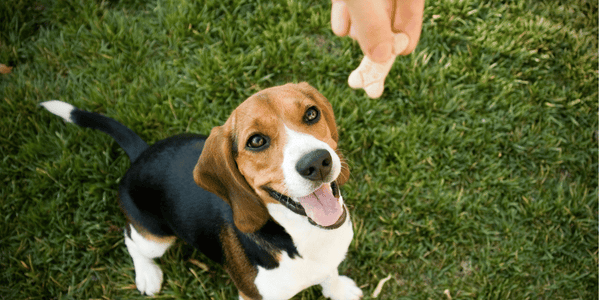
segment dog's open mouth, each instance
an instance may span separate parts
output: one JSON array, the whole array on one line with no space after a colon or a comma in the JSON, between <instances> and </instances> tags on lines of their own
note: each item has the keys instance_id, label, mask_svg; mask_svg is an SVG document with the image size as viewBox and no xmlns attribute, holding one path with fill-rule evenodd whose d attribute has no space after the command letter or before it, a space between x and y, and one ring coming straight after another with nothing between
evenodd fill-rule
<instances>
[{"instance_id":1,"label":"dog's open mouth","mask_svg":"<svg viewBox=\"0 0 600 300\"><path fill-rule=\"evenodd\" d=\"M303 216L307 216L312 224L327 229L336 229L344 223L346 216L346 210L339 200L339 188L336 182L334 181L330 183L325 183L308 195L301 197L296 201L290 197L277 192L269 188L264 189L275 199L292 211Z\"/></svg>"}]
</instances>

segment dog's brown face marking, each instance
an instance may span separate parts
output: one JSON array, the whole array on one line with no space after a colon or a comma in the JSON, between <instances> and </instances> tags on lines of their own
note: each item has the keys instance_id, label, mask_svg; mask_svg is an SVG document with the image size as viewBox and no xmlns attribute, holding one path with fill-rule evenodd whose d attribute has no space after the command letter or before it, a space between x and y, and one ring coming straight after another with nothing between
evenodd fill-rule
<instances>
[{"instance_id":1,"label":"dog's brown face marking","mask_svg":"<svg viewBox=\"0 0 600 300\"><path fill-rule=\"evenodd\" d=\"M337 140L333 140L332 133L336 128L330 129L327 120L333 120L334 116L330 106L323 96L310 93L315 92L307 85L286 85L286 86L269 89L260 92L251 97L239 106L233 113L228 122L232 121L237 148L236 162L241 173L249 184L265 203L275 202L262 187L266 186L285 194L284 175L281 168L283 161L283 148L287 142L286 127L295 131L311 135L326 143L333 149L337 149Z\"/></svg>"}]
</instances>

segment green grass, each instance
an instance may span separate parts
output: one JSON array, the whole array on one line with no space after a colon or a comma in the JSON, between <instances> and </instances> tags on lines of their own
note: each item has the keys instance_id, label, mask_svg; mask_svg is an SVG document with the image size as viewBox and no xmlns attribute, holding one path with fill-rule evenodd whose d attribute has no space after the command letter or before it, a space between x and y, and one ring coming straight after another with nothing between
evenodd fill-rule
<instances>
[{"instance_id":1,"label":"green grass","mask_svg":"<svg viewBox=\"0 0 600 300\"><path fill-rule=\"evenodd\" d=\"M289 82L309 81L333 103L341 136L341 145L353 174L343 190L354 220L355 238L340 272L354 278L369 299L379 280L392 274L379 299L447 299L445 289L453 299L598 299L598 3L594 1L430 1L426 3L422 40L413 54L398 59L388 77L383 98L374 101L346 86L347 77L363 56L356 42L335 37L329 28L329 1L218 1L162 0L156 1L10 0L0 2L0 63L15 67L10 74L0 75L0 176L0 299L143 299L134 287L133 265L121 238L125 220L118 207L116 188L129 163L123 152L106 134L69 125L37 106L42 100L59 99L114 118L136 131L150 143L181 132L208 133L213 126L220 125L240 102L260 89ZM159 260L166 275L160 298L236 299L236 290L223 270L180 241ZM301 293L294 299L323 299L319 287ZM191 262L190 258L209 264L207 272Z\"/></svg>"}]
</instances>

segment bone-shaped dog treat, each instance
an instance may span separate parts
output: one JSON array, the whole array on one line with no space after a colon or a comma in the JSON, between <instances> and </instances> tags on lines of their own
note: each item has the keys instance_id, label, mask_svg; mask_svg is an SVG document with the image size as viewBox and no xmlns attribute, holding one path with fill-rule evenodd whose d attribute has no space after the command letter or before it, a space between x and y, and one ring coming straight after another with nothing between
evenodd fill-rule
<instances>
[{"instance_id":1,"label":"bone-shaped dog treat","mask_svg":"<svg viewBox=\"0 0 600 300\"><path fill-rule=\"evenodd\" d=\"M378 98L383 94L385 80L397 56L405 50L409 43L409 37L404 33L398 33L394 35L394 42L392 52L393 52L389 60L381 64L374 62L365 55L358 68L351 73L348 79L349 86L354 89L363 88L370 98Z\"/></svg>"}]
</instances>

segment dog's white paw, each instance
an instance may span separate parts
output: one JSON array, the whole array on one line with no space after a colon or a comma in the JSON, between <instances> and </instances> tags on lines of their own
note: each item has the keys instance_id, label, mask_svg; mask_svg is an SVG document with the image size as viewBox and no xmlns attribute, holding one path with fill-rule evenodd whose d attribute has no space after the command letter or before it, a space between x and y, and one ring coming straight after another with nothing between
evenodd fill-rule
<instances>
[{"instance_id":1,"label":"dog's white paw","mask_svg":"<svg viewBox=\"0 0 600 300\"><path fill-rule=\"evenodd\" d=\"M163 273L159 266L155 264L152 260L147 260L149 261L136 264L135 267L136 278L135 280L137 289L143 294L147 295L152 296L160 291L162 283L163 277Z\"/></svg>"},{"instance_id":2,"label":"dog's white paw","mask_svg":"<svg viewBox=\"0 0 600 300\"><path fill-rule=\"evenodd\" d=\"M323 295L334 300L357 300L363 297L363 291L359 288L353 280L345 276L338 276L337 278L328 280L328 282L322 285L323 287Z\"/></svg>"}]
</instances>

